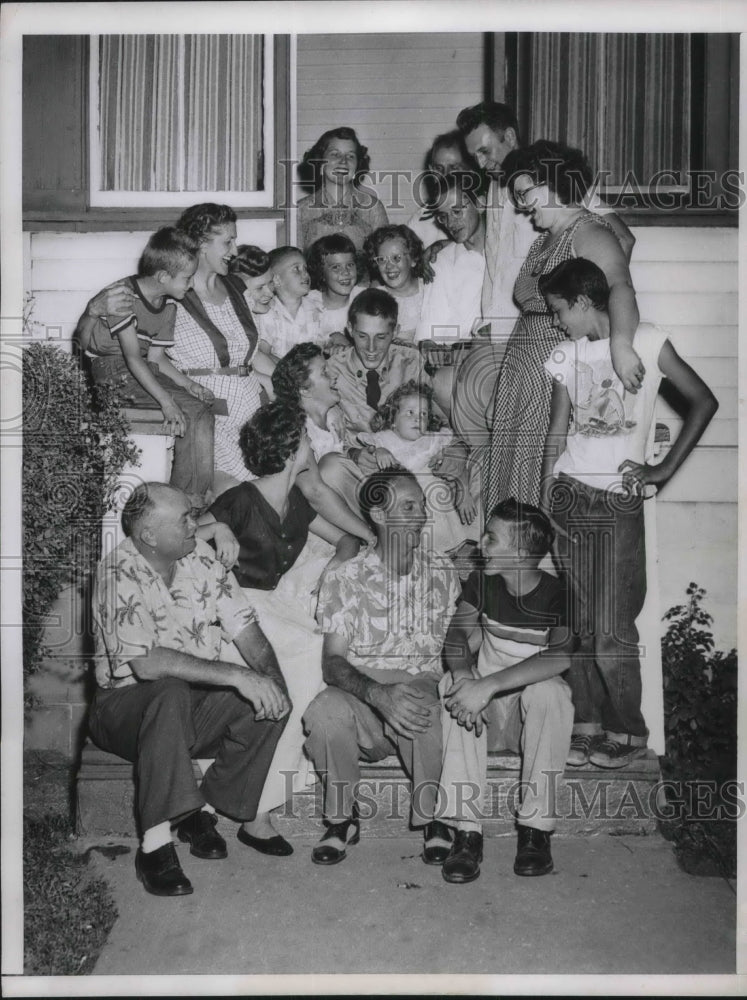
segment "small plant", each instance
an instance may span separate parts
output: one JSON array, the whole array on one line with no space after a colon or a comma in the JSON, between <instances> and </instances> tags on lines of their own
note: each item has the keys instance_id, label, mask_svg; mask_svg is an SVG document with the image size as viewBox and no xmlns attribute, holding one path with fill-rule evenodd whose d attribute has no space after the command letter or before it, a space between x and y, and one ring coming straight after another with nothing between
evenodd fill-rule
<instances>
[{"instance_id":1,"label":"small plant","mask_svg":"<svg viewBox=\"0 0 747 1000\"><path fill-rule=\"evenodd\" d=\"M716 790L716 805L722 804L720 793L723 783L736 778L737 751L737 652L733 649L726 653L713 650L712 617L701 607L705 591L692 582L687 589L687 603L671 608L663 618L670 623L662 642L666 755L662 765L666 776L684 782L700 779L713 782ZM736 872L736 822L732 819L704 819L685 815L680 819L662 824L662 832L673 841L680 865L693 874L721 874L732 878Z\"/></svg>"},{"instance_id":2,"label":"small plant","mask_svg":"<svg viewBox=\"0 0 747 1000\"><path fill-rule=\"evenodd\" d=\"M76 359L48 343L36 343L23 350L23 431L24 435L22 483L23 499L23 667L25 680L38 669L44 657L44 620L62 589L69 584L84 585L98 557L103 514L112 507L118 474L127 463L137 463L139 451L128 438L129 426L121 411L121 403L115 386L104 386L91 391Z\"/></svg>"}]
</instances>

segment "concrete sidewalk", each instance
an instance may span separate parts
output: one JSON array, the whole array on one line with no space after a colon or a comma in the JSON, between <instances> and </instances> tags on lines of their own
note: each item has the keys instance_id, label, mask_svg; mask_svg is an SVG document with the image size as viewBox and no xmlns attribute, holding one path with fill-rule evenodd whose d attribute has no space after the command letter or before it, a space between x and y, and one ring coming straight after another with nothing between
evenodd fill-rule
<instances>
[{"instance_id":1,"label":"concrete sidewalk","mask_svg":"<svg viewBox=\"0 0 747 1000\"><path fill-rule=\"evenodd\" d=\"M316 839L294 839L295 855L282 859L267 858L236 842L235 824L219 824L229 844L229 859L203 862L190 856L186 844L178 847L180 859L196 890L192 896L167 899L148 896L134 875L135 840L108 841L131 848L113 859L93 850L96 868L110 882L120 914L93 975L368 973L589 974L734 974L736 896L724 879L692 877L678 869L671 846L658 836L554 837L555 873L541 878L517 878L512 871L515 837L487 838L481 878L467 886L445 884L439 869L422 864L420 837L376 838L364 836L340 866L325 868L311 864L310 851Z\"/></svg>"}]
</instances>

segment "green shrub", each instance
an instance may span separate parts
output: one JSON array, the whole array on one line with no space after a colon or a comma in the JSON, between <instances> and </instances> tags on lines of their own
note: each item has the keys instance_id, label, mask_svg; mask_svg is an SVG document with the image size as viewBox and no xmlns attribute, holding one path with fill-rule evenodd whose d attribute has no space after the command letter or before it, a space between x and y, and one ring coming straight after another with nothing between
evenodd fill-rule
<instances>
[{"instance_id":1,"label":"green shrub","mask_svg":"<svg viewBox=\"0 0 747 1000\"><path fill-rule=\"evenodd\" d=\"M705 591L692 582L687 589L687 603L670 609L664 617L670 623L662 642L666 755L661 765L666 777L681 782L704 781L713 783L715 809L724 805L721 793L723 783L737 777L737 652L733 649L726 653L713 650L712 619L701 607ZM703 819L694 815L683 815L674 820L661 822L662 833L673 842L680 866L692 874L736 876L736 821L729 818Z\"/></svg>"},{"instance_id":2,"label":"green shrub","mask_svg":"<svg viewBox=\"0 0 747 1000\"><path fill-rule=\"evenodd\" d=\"M61 590L71 582L81 586L87 579L99 555L102 517L112 507L117 476L126 464L137 462L138 450L128 438L129 427L120 410L120 401L115 387L107 386L90 390L76 359L48 343L31 344L23 353L23 593L23 667L25 680L37 670L44 657L44 621Z\"/></svg>"},{"instance_id":3,"label":"green shrub","mask_svg":"<svg viewBox=\"0 0 747 1000\"><path fill-rule=\"evenodd\" d=\"M59 815L49 815L41 819L24 819L23 859L24 871L24 974L37 976L60 975L79 975L91 972L101 949L117 917L117 911L107 884L103 879L90 876L87 868L90 855L73 853L68 843L73 834L70 819Z\"/></svg>"}]
</instances>

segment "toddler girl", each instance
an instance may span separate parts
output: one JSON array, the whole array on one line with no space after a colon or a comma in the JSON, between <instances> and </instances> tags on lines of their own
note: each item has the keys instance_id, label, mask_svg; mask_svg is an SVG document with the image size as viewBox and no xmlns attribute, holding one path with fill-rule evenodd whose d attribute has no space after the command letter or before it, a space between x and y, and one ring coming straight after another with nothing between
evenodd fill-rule
<instances>
[{"instance_id":1,"label":"toddler girl","mask_svg":"<svg viewBox=\"0 0 747 1000\"><path fill-rule=\"evenodd\" d=\"M349 303L365 287L357 283L356 247L346 234L331 234L320 238L313 243L307 254L307 266L311 282L311 289L307 301L313 311L314 320L318 325L322 338L331 346L350 346L345 334Z\"/></svg>"},{"instance_id":2,"label":"toddler girl","mask_svg":"<svg viewBox=\"0 0 747 1000\"><path fill-rule=\"evenodd\" d=\"M373 433L359 433L358 440L373 451L378 467L384 469L398 464L417 475L431 515L432 546L435 551L445 552L454 557L465 541L477 541L479 534L475 496L479 496L479 490L474 489L467 472L459 479L450 481L433 473L439 467L447 448L457 457L464 457L464 448L457 443L451 430L443 426L433 410L433 390L412 379L392 392L372 420Z\"/></svg>"},{"instance_id":3,"label":"toddler girl","mask_svg":"<svg viewBox=\"0 0 747 1000\"><path fill-rule=\"evenodd\" d=\"M398 306L398 324L396 335L398 339L412 343L420 318L423 301L424 248L421 240L409 227L402 225L387 225L377 229L365 240L364 249L373 286L382 288L396 298Z\"/></svg>"},{"instance_id":4,"label":"toddler girl","mask_svg":"<svg viewBox=\"0 0 747 1000\"><path fill-rule=\"evenodd\" d=\"M274 295L273 277L270 267L269 255L258 247L251 245L240 245L237 249L237 254L231 261L229 271L241 279L246 288L246 296L253 314L258 315L264 314L269 311Z\"/></svg>"}]
</instances>

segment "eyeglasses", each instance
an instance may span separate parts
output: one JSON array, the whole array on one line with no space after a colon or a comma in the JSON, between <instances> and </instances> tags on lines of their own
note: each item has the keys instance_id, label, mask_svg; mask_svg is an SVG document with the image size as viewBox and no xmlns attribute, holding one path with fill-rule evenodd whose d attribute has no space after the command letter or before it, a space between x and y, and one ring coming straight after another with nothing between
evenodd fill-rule
<instances>
[{"instance_id":1,"label":"eyeglasses","mask_svg":"<svg viewBox=\"0 0 747 1000\"><path fill-rule=\"evenodd\" d=\"M374 259L375 263L380 267L390 263L396 266L400 264L404 258L409 258L410 256L409 252L402 254L399 253L386 256L376 256Z\"/></svg>"},{"instance_id":2,"label":"eyeglasses","mask_svg":"<svg viewBox=\"0 0 747 1000\"><path fill-rule=\"evenodd\" d=\"M513 194L513 199L517 205L527 205L527 194L544 186L544 183L537 183L521 190L514 189Z\"/></svg>"}]
</instances>

